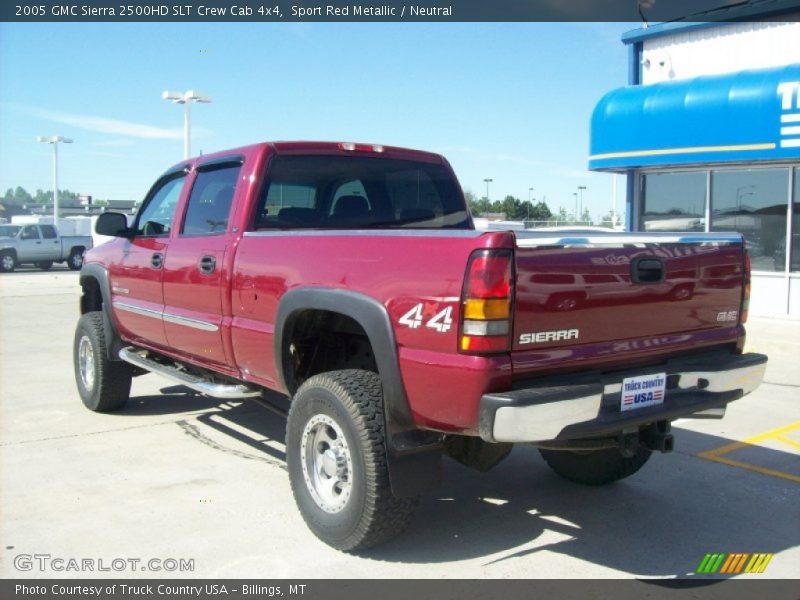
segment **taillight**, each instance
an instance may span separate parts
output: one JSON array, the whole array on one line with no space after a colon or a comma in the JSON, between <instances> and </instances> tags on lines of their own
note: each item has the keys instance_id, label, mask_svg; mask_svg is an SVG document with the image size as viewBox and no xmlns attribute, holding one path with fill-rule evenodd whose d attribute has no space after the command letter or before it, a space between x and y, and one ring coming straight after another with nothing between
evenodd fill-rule
<instances>
[{"instance_id":1,"label":"taillight","mask_svg":"<svg viewBox=\"0 0 800 600\"><path fill-rule=\"evenodd\" d=\"M507 352L510 347L511 319L512 315L512 254L510 250L478 250L473 253L468 264L462 295L461 328L459 340L459 350L463 353L488 353Z\"/></svg>"},{"instance_id":2,"label":"taillight","mask_svg":"<svg viewBox=\"0 0 800 600\"><path fill-rule=\"evenodd\" d=\"M751 288L751 261L749 252L745 248L744 253L744 268L743 285L742 304L740 312L740 323L744 324L747 322Z\"/></svg>"}]
</instances>

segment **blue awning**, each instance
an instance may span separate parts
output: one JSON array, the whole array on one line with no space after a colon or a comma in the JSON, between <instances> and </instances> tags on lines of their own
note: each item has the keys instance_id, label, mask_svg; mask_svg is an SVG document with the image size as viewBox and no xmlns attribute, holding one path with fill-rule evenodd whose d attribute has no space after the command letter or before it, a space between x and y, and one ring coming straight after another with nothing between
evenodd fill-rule
<instances>
[{"instance_id":1,"label":"blue awning","mask_svg":"<svg viewBox=\"0 0 800 600\"><path fill-rule=\"evenodd\" d=\"M589 168L593 170L622 170L639 167L736 162L791 160L800 158L800 63L778 68L750 71L642 86L629 86L612 91L600 100L592 114Z\"/></svg>"}]
</instances>

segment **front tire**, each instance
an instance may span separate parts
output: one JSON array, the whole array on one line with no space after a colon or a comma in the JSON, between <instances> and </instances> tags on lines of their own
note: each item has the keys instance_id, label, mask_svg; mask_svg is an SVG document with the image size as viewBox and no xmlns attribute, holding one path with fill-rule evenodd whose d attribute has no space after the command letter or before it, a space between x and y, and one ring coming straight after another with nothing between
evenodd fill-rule
<instances>
[{"instance_id":1,"label":"front tire","mask_svg":"<svg viewBox=\"0 0 800 600\"><path fill-rule=\"evenodd\" d=\"M74 338L73 353L75 378L79 393L85 406L95 412L107 412L122 408L126 403L130 395L132 368L125 362L108 360L107 356L102 312L88 312L79 319Z\"/></svg>"},{"instance_id":2,"label":"front tire","mask_svg":"<svg viewBox=\"0 0 800 600\"><path fill-rule=\"evenodd\" d=\"M615 448L578 452L562 450L552 450L540 449L540 453L549 466L559 475L568 480L585 485L599 486L608 484L634 474L647 462L652 452L643 446L639 446L632 457L625 457Z\"/></svg>"},{"instance_id":3,"label":"front tire","mask_svg":"<svg viewBox=\"0 0 800 600\"><path fill-rule=\"evenodd\" d=\"M417 504L417 498L397 498L392 495L389 479L384 428L383 399L381 381L377 374L369 371L351 369L319 374L307 380L296 393L289 411L286 441L287 462L292 490L300 512L311 531L326 544L343 551L357 551L383 543L400 534L409 524Z\"/></svg>"}]
</instances>

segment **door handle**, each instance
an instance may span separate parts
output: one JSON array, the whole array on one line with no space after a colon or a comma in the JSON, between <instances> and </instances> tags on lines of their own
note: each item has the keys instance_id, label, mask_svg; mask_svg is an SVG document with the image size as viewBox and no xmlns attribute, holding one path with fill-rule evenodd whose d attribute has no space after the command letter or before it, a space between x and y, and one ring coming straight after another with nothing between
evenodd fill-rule
<instances>
[{"instance_id":1,"label":"door handle","mask_svg":"<svg viewBox=\"0 0 800 600\"><path fill-rule=\"evenodd\" d=\"M163 254L159 253L154 253L151 258L151 267L155 269L161 269L163 265Z\"/></svg>"},{"instance_id":2,"label":"door handle","mask_svg":"<svg viewBox=\"0 0 800 600\"><path fill-rule=\"evenodd\" d=\"M199 269L202 274L208 275L212 274L215 270L216 266L216 258L213 256L208 255L201 257L199 263Z\"/></svg>"}]
</instances>

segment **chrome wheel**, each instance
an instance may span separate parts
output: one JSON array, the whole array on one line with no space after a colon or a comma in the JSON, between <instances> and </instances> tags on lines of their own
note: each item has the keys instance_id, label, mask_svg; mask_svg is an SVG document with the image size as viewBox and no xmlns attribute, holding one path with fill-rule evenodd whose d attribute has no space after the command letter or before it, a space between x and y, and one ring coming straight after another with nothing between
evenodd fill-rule
<instances>
[{"instance_id":1,"label":"chrome wheel","mask_svg":"<svg viewBox=\"0 0 800 600\"><path fill-rule=\"evenodd\" d=\"M71 255L69 259L70 265L74 270L78 270L82 267L83 257L81 253L76 252Z\"/></svg>"},{"instance_id":2,"label":"chrome wheel","mask_svg":"<svg viewBox=\"0 0 800 600\"><path fill-rule=\"evenodd\" d=\"M92 345L90 340L87 336L83 336L79 343L78 355L79 371L82 383L87 391L91 391L93 389L95 377L94 360L94 355Z\"/></svg>"},{"instance_id":3,"label":"chrome wheel","mask_svg":"<svg viewBox=\"0 0 800 600\"><path fill-rule=\"evenodd\" d=\"M301 441L301 462L304 479L309 492L317 505L327 513L337 513L345 507L351 494L353 469L351 454L342 429L332 418L322 414L317 414L310 419L303 430Z\"/></svg>"},{"instance_id":4,"label":"chrome wheel","mask_svg":"<svg viewBox=\"0 0 800 600\"><path fill-rule=\"evenodd\" d=\"M15 265L15 261L14 257L10 254L3 254L1 260L2 260L1 264L4 271L10 271L14 269Z\"/></svg>"}]
</instances>

